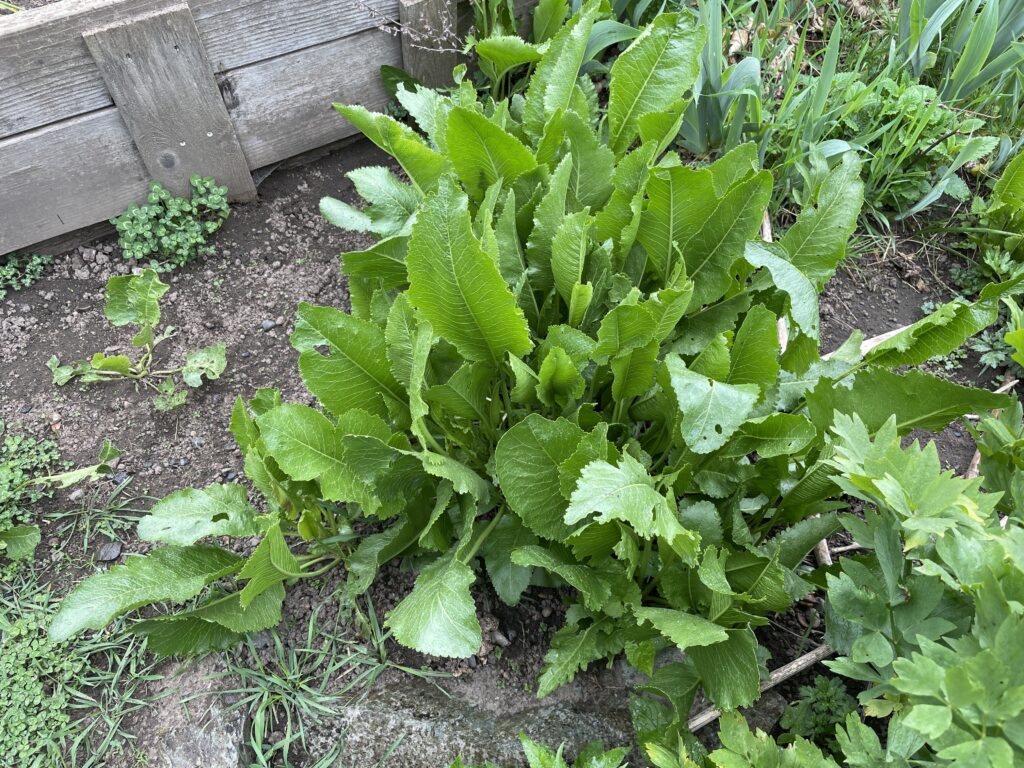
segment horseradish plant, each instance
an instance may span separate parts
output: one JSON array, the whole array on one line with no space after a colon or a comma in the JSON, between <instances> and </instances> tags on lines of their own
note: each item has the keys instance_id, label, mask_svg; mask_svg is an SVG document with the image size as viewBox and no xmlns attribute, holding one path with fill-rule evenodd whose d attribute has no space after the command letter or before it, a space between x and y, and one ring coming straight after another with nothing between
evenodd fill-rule
<instances>
[{"instance_id":1,"label":"horseradish plant","mask_svg":"<svg viewBox=\"0 0 1024 768\"><path fill-rule=\"evenodd\" d=\"M698 687L723 709L745 705L757 698L763 665L754 630L812 588L796 570L813 543L838 528L826 436L835 412L858 413L875 430L895 412L899 431L938 429L963 413L1004 406L1008 398L966 388L917 372L889 372L951 350L993 318L1003 286L989 289L977 303L949 305L862 357L857 337L826 360L819 355L817 295L843 257L862 202L857 160L847 156L828 176L817 199L776 243L755 240L773 185L749 144L705 168L689 168L670 151L697 74L704 33L682 15L662 14L619 56L610 72L607 108L601 108L590 79L577 77L599 6L589 2L550 40L523 96L481 102L467 81L447 95L423 88L398 94L420 131L353 105L338 110L399 163L409 181L380 166L355 170L350 177L368 205L360 211L329 198L321 206L328 220L375 235L372 247L343 255L353 312L301 303L293 339L302 377L322 408L284 402L270 389L235 407L232 423L251 483L266 497L265 513L250 505L240 484L183 490L158 503L138 526L141 539L168 545L91 577L66 599L50 630L55 639L103 626L119 613L153 602L190 600L217 586L190 610L136 623L157 652L181 654L221 647L279 620L285 583L346 564L348 598L366 591L380 566L401 556L419 571L413 590L386 616L394 639L428 654L469 658L482 644L472 587L488 580L502 601L514 606L531 584L565 586L571 605L546 657L538 694L548 694L591 663L624 653L684 720ZM263 537L249 558L200 540L224 535ZM674 643L687 659L655 668L656 651ZM790 338L782 350L780 323Z\"/></svg>"}]
</instances>

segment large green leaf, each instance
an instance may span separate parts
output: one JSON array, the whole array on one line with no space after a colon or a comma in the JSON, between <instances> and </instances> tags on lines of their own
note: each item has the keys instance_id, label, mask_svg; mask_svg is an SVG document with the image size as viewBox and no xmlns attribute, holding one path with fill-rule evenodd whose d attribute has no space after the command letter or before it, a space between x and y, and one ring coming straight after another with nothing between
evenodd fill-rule
<instances>
[{"instance_id":1,"label":"large green leaf","mask_svg":"<svg viewBox=\"0 0 1024 768\"><path fill-rule=\"evenodd\" d=\"M512 562L518 565L539 567L557 575L578 590L585 605L592 610L600 610L612 595L611 584L595 569L579 563L567 555L560 554L541 546L534 545L520 548L512 552Z\"/></svg>"},{"instance_id":2,"label":"large green leaf","mask_svg":"<svg viewBox=\"0 0 1024 768\"><path fill-rule=\"evenodd\" d=\"M764 392L775 384L780 368L778 358L780 351L776 316L762 305L758 305L751 308L746 315L737 333L731 349L731 365L726 382L730 384L756 384Z\"/></svg>"},{"instance_id":3,"label":"large green leaf","mask_svg":"<svg viewBox=\"0 0 1024 768\"><path fill-rule=\"evenodd\" d=\"M583 627L576 625L565 625L553 637L548 651L544 658L544 667L538 681L538 697L544 697L571 680L579 670L584 669L591 663L621 651L624 646L624 641L620 633L615 632L615 623L606 617Z\"/></svg>"},{"instance_id":4,"label":"large green leaf","mask_svg":"<svg viewBox=\"0 0 1024 768\"><path fill-rule=\"evenodd\" d=\"M682 611L663 608L638 608L633 611L639 621L649 623L682 650L697 646L707 646L717 644L728 639L728 634L724 628L700 616Z\"/></svg>"},{"instance_id":5,"label":"large green leaf","mask_svg":"<svg viewBox=\"0 0 1024 768\"><path fill-rule=\"evenodd\" d=\"M872 432L881 428L890 417L895 416L900 435L919 428L939 432L955 419L967 414L1010 407L1015 400L1010 396L962 386L917 370L900 375L881 369L858 371L850 388L823 378L806 397L809 417L821 433L831 425L834 410L848 415L857 414Z\"/></svg>"},{"instance_id":6,"label":"large green leaf","mask_svg":"<svg viewBox=\"0 0 1024 768\"><path fill-rule=\"evenodd\" d=\"M542 54L538 47L524 40L517 35L493 35L475 43L474 49L481 60L483 66L488 66L493 80L499 80L510 70L523 65L537 62L542 58Z\"/></svg>"},{"instance_id":7,"label":"large green leaf","mask_svg":"<svg viewBox=\"0 0 1024 768\"><path fill-rule=\"evenodd\" d=\"M525 527L515 515L504 515L484 542L482 553L488 573L496 592L501 600L509 605L518 605L521 596L529 586L533 568L512 563L512 552L519 548L534 545L539 539Z\"/></svg>"},{"instance_id":8,"label":"large green leaf","mask_svg":"<svg viewBox=\"0 0 1024 768\"><path fill-rule=\"evenodd\" d=\"M386 115L371 112L361 106L334 104L334 108L352 123L371 141L396 159L417 188L424 193L430 191L449 164L444 156L432 149L409 127Z\"/></svg>"},{"instance_id":9,"label":"large green leaf","mask_svg":"<svg viewBox=\"0 0 1024 768\"><path fill-rule=\"evenodd\" d=\"M385 623L393 632L396 640L406 646L436 656L466 658L478 653L482 641L480 625L476 615L476 608L469 590L475 579L472 569L458 560L446 558L434 562L422 570L417 578L412 592L389 613Z\"/></svg>"},{"instance_id":10,"label":"large green leaf","mask_svg":"<svg viewBox=\"0 0 1024 768\"><path fill-rule=\"evenodd\" d=\"M102 629L118 615L147 604L164 601L182 602L199 594L206 585L239 569L243 560L233 553L213 546L194 545L186 547L167 547L155 550L146 557L129 557L124 564L115 566L106 572L93 575L77 586L63 602L49 629L52 642L63 641L85 629Z\"/></svg>"},{"instance_id":11,"label":"large green leaf","mask_svg":"<svg viewBox=\"0 0 1024 768\"><path fill-rule=\"evenodd\" d=\"M447 145L458 149L450 154L452 166L472 198L476 200L482 199L485 190L499 180L508 183L536 166L536 161L531 152L516 138L478 112L456 106L449 112L447 127Z\"/></svg>"},{"instance_id":12,"label":"large green leaf","mask_svg":"<svg viewBox=\"0 0 1024 768\"><path fill-rule=\"evenodd\" d=\"M388 405L400 412L407 409L405 392L392 373L386 354L384 331L378 326L334 308L314 306L303 302L299 304L292 344L300 353L299 368L305 384L327 409L338 416L352 409L360 409L385 417L390 413ZM325 347L328 354L321 354L319 347Z\"/></svg>"},{"instance_id":13,"label":"large green leaf","mask_svg":"<svg viewBox=\"0 0 1024 768\"><path fill-rule=\"evenodd\" d=\"M665 358L672 389L682 412L681 431L684 442L694 453L707 454L721 447L749 417L759 396L759 388L753 384L732 385L713 380L687 369L681 358L673 355Z\"/></svg>"},{"instance_id":14,"label":"large green leaf","mask_svg":"<svg viewBox=\"0 0 1024 768\"><path fill-rule=\"evenodd\" d=\"M707 177L701 177L699 196L694 201L694 214L704 216L699 229L688 239L679 243L686 266L686 273L694 284L693 304L705 304L721 298L734 282L730 267L743 256L746 242L757 233L771 194L772 178L770 172L762 171L743 182L736 184L721 198L709 196L708 184L714 185L709 172Z\"/></svg>"},{"instance_id":15,"label":"large green leaf","mask_svg":"<svg viewBox=\"0 0 1024 768\"><path fill-rule=\"evenodd\" d=\"M527 241L526 256L532 271L530 282L533 287L543 291L549 289L553 283L553 275L551 262L554 237L562 227L565 219L572 165L572 155L566 155L560 162L552 174L545 192L535 210L533 226Z\"/></svg>"},{"instance_id":16,"label":"large green leaf","mask_svg":"<svg viewBox=\"0 0 1024 768\"><path fill-rule=\"evenodd\" d=\"M569 186L570 197L578 207L590 207L596 210L605 204L612 192L613 187L612 178L616 165L614 155L605 143L600 140L592 127L579 115L571 111L563 114L565 136L568 142L568 150L572 158L572 170Z\"/></svg>"},{"instance_id":17,"label":"large green leaf","mask_svg":"<svg viewBox=\"0 0 1024 768\"><path fill-rule=\"evenodd\" d=\"M835 271L838 264L845 256L847 243L855 228L864 197L864 186L859 177L861 163L855 152L847 152L838 166L830 172L821 185L816 206L802 210L794 225L778 240L794 267L811 280L820 291Z\"/></svg>"},{"instance_id":18,"label":"large green leaf","mask_svg":"<svg viewBox=\"0 0 1024 768\"><path fill-rule=\"evenodd\" d=\"M819 322L818 289L812 281L790 262L788 253L778 244L749 241L745 244L744 257L752 266L766 268L777 288L789 296L790 316L801 331L813 339L817 339L819 334Z\"/></svg>"},{"instance_id":19,"label":"large green leaf","mask_svg":"<svg viewBox=\"0 0 1024 768\"><path fill-rule=\"evenodd\" d=\"M597 0L589 0L586 4L551 40L542 60L538 63L528 85L523 113L523 124L528 133L536 137L541 135L546 124L559 110L566 111L572 102L591 29L599 7Z\"/></svg>"},{"instance_id":20,"label":"large green leaf","mask_svg":"<svg viewBox=\"0 0 1024 768\"><path fill-rule=\"evenodd\" d=\"M728 640L709 646L693 646L686 653L692 660L701 678L705 692L714 704L723 711L751 705L759 695L760 674L756 650L758 646L753 631L744 628L727 630Z\"/></svg>"},{"instance_id":21,"label":"large green leaf","mask_svg":"<svg viewBox=\"0 0 1024 768\"><path fill-rule=\"evenodd\" d=\"M273 457L281 469L295 480L311 480L332 473L347 473L347 468L343 460L344 449L342 440L343 434L320 412L307 406L289 403L273 409L258 417L257 422L268 453Z\"/></svg>"},{"instance_id":22,"label":"large green leaf","mask_svg":"<svg viewBox=\"0 0 1024 768\"><path fill-rule=\"evenodd\" d=\"M134 623L129 632L147 637L147 650L160 656L189 656L227 648L240 640L245 633L255 632L272 627L280 622L285 590L282 584L276 584L262 593L246 607L242 607L239 593L216 597L194 610Z\"/></svg>"},{"instance_id":23,"label":"large green leaf","mask_svg":"<svg viewBox=\"0 0 1024 768\"><path fill-rule=\"evenodd\" d=\"M534 413L506 432L498 442L495 452L495 472L506 500L511 508L535 534L550 539L563 541L572 529L563 522L567 503L561 492L558 467L573 454L585 434L578 426L564 419L552 421Z\"/></svg>"},{"instance_id":24,"label":"large green leaf","mask_svg":"<svg viewBox=\"0 0 1024 768\"><path fill-rule=\"evenodd\" d=\"M41 532L39 527L34 525L19 525L0 530L0 557L4 557L12 561L30 558L41 540Z\"/></svg>"},{"instance_id":25,"label":"large green leaf","mask_svg":"<svg viewBox=\"0 0 1024 768\"><path fill-rule=\"evenodd\" d=\"M439 335L451 342L465 359L499 365L509 353L520 357L532 348L526 319L501 276L493 259L485 253L473 234L466 195L459 192L449 176L439 181L437 192L428 196L418 214L406 260L409 277L409 297Z\"/></svg>"},{"instance_id":26,"label":"large green leaf","mask_svg":"<svg viewBox=\"0 0 1024 768\"><path fill-rule=\"evenodd\" d=\"M568 307L571 301L574 287L582 281L585 262L589 247L589 231L593 222L587 209L572 214L566 215L554 236L551 245L551 266L556 290Z\"/></svg>"},{"instance_id":27,"label":"large green leaf","mask_svg":"<svg viewBox=\"0 0 1024 768\"><path fill-rule=\"evenodd\" d=\"M285 581L298 575L301 570L297 559L290 550L279 525L275 524L269 528L263 539L241 568L238 575L238 579L249 580L239 594L239 604L242 609L246 609L268 590L275 589Z\"/></svg>"},{"instance_id":28,"label":"large green leaf","mask_svg":"<svg viewBox=\"0 0 1024 768\"><path fill-rule=\"evenodd\" d=\"M982 291L978 300L972 303L962 299L957 299L939 306L932 312L870 350L864 357L865 362L893 368L909 365L918 365L936 357L945 355L957 349L968 339L998 320L1000 297L1020 291L1021 277L1005 283L988 285Z\"/></svg>"},{"instance_id":29,"label":"large green leaf","mask_svg":"<svg viewBox=\"0 0 1024 768\"><path fill-rule=\"evenodd\" d=\"M619 55L611 69L608 106L609 146L620 156L626 152L639 134L639 119L647 113L662 111L685 94L694 84L699 73L699 58L706 34L703 28L693 24L688 14L660 14L652 24L644 28L625 51Z\"/></svg>"},{"instance_id":30,"label":"large green leaf","mask_svg":"<svg viewBox=\"0 0 1024 768\"><path fill-rule=\"evenodd\" d=\"M722 450L722 456L739 456L756 453L763 458L797 454L810 444L817 432L814 427L803 415L783 413L774 413L766 416L750 420L741 425L727 445Z\"/></svg>"},{"instance_id":31,"label":"large green leaf","mask_svg":"<svg viewBox=\"0 0 1024 768\"><path fill-rule=\"evenodd\" d=\"M655 489L655 481L640 463L628 453L624 453L617 466L605 461L595 461L584 467L565 514L565 522L572 526L595 512L597 521L602 522L617 520L629 523L638 535L651 539L655 510L667 506L666 498Z\"/></svg>"},{"instance_id":32,"label":"large green leaf","mask_svg":"<svg viewBox=\"0 0 1024 768\"><path fill-rule=\"evenodd\" d=\"M138 523L136 531L140 539L170 544L188 545L208 536L226 536L244 537L259 534L258 512L248 503L245 487L237 484L227 485L215 484L203 489L188 488L173 493L156 503Z\"/></svg>"}]
</instances>

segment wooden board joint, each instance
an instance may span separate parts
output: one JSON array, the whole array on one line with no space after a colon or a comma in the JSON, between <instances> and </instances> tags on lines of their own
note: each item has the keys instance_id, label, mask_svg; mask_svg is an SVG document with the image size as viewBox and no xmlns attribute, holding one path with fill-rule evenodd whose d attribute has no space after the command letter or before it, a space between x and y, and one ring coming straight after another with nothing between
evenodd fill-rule
<instances>
[{"instance_id":1,"label":"wooden board joint","mask_svg":"<svg viewBox=\"0 0 1024 768\"><path fill-rule=\"evenodd\" d=\"M189 178L195 175L213 177L228 188L231 200L244 201L255 199L256 191L244 156L187 3L178 5L139 15L83 33L84 40L151 177L177 196L189 195Z\"/></svg>"}]
</instances>

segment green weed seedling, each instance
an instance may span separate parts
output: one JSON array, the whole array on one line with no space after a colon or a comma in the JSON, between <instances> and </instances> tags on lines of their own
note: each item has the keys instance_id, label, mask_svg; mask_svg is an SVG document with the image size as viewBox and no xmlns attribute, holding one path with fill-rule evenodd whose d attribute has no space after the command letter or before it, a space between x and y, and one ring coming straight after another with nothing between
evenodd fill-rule
<instances>
[{"instance_id":1,"label":"green weed seedling","mask_svg":"<svg viewBox=\"0 0 1024 768\"><path fill-rule=\"evenodd\" d=\"M14 292L30 286L40 278L45 267L52 262L53 257L48 255L32 254L30 255L11 255L6 257L7 261L0 265L0 300L5 299L9 292Z\"/></svg>"},{"instance_id":2,"label":"green weed seedling","mask_svg":"<svg viewBox=\"0 0 1024 768\"><path fill-rule=\"evenodd\" d=\"M857 702L847 691L845 684L838 678L818 675L812 685L801 686L799 690L799 698L790 705L783 714L780 724L786 733L779 739L780 743L789 743L795 741L796 737L801 737L827 748L832 752L839 752L835 739L836 727L844 723L848 715L857 711Z\"/></svg>"},{"instance_id":3,"label":"green weed seedling","mask_svg":"<svg viewBox=\"0 0 1024 768\"><path fill-rule=\"evenodd\" d=\"M0 450L0 579L10 580L18 571L10 567L32 557L41 539L41 532L38 526L30 523L35 518L29 508L46 495L45 488L66 488L83 481L103 476L112 472L111 464L121 452L108 441L104 441L96 464L51 475L43 474L58 466L59 456L56 444L49 440L39 441L21 436L7 436ZM0 433L4 425L0 421Z\"/></svg>"},{"instance_id":4,"label":"green weed seedling","mask_svg":"<svg viewBox=\"0 0 1024 768\"><path fill-rule=\"evenodd\" d=\"M157 182L152 182L147 202L143 205L131 205L123 214L112 220L119 234L119 244L125 258L142 261L149 259L150 267L161 273L183 265L196 256L209 255L213 249L207 242L208 238L220 228L229 215L226 187L218 186L213 178L195 176L190 179L191 198L175 197Z\"/></svg>"},{"instance_id":5,"label":"green weed seedling","mask_svg":"<svg viewBox=\"0 0 1024 768\"><path fill-rule=\"evenodd\" d=\"M164 369L154 368L153 360L156 347L175 333L174 326L167 326L158 332L160 317L160 299L169 289L152 269L146 269L139 275L113 277L107 282L104 314L111 324L118 327L134 324L138 329L131 341L132 347L141 350L141 355L134 360L123 354L109 356L98 351L90 359L62 365L57 356L52 356L46 365L52 372L54 385L62 386L76 379L83 383L128 379L144 384L156 393L154 404L158 411L168 411L184 404L188 390L176 388L174 377L180 376L185 385L192 388L200 387L204 380L216 380L226 368L225 345L221 342L188 353L183 367Z\"/></svg>"},{"instance_id":6,"label":"green weed seedling","mask_svg":"<svg viewBox=\"0 0 1024 768\"><path fill-rule=\"evenodd\" d=\"M40 539L39 529L35 526L27 524L32 518L31 507L45 495L44 489L32 483L33 478L47 473L57 466L60 456L56 443L48 439L40 440L22 435L5 434L5 425L0 421L0 434L3 438L0 448L0 576L5 578L11 575L8 561L17 562L31 557Z\"/></svg>"}]
</instances>

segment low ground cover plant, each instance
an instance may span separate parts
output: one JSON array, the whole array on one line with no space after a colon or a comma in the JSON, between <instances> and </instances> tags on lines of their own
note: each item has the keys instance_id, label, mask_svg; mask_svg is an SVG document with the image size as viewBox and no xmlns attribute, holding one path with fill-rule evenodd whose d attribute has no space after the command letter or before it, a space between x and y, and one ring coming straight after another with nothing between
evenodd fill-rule
<instances>
[{"instance_id":1,"label":"low ground cover plant","mask_svg":"<svg viewBox=\"0 0 1024 768\"><path fill-rule=\"evenodd\" d=\"M52 256L37 254L19 254L15 253L5 257L4 263L0 264L0 301L6 298L9 293L18 291L35 283L41 276L46 266L52 262Z\"/></svg>"},{"instance_id":2,"label":"low ground cover plant","mask_svg":"<svg viewBox=\"0 0 1024 768\"><path fill-rule=\"evenodd\" d=\"M31 481L49 474L60 465L60 454L56 443L48 438L40 440L24 435L10 433L4 424L0 422L0 520L0 575L6 577L11 575L12 563L30 558L40 538L39 529L33 525L35 515L31 507L47 494L45 486L36 485Z\"/></svg>"},{"instance_id":3,"label":"low ground cover plant","mask_svg":"<svg viewBox=\"0 0 1024 768\"><path fill-rule=\"evenodd\" d=\"M135 360L124 354L108 355L99 351L87 360L62 364L55 354L47 363L54 385L62 386L74 381L84 384L120 380L131 380L149 387L155 394L154 405L158 411L167 411L183 405L189 389L176 387L175 378L179 376L187 388L198 388L205 381L218 379L226 368L225 345L221 342L187 353L185 363L179 367L162 369L154 366L154 355L158 345L175 335L177 329L173 326L160 327L160 300L169 288L152 269L147 269L136 275L111 277L107 283L104 316L115 327L133 326L137 329L131 339L131 346L141 352Z\"/></svg>"},{"instance_id":4,"label":"low ground cover plant","mask_svg":"<svg viewBox=\"0 0 1024 768\"><path fill-rule=\"evenodd\" d=\"M41 529L36 523L36 513L33 506L49 495L53 489L67 488L78 483L109 474L112 470L111 463L120 456L120 451L107 441L103 441L97 464L72 469L61 466L60 455L55 442L48 439L41 440L21 435L6 435L0 450L0 581L11 581L22 571L22 566L30 562L41 539ZM57 468L66 468L63 472L53 473ZM0 421L0 435L4 426Z\"/></svg>"},{"instance_id":5,"label":"low ground cover plant","mask_svg":"<svg viewBox=\"0 0 1024 768\"><path fill-rule=\"evenodd\" d=\"M230 213L226 187L218 186L213 178L195 176L190 179L190 197L175 197L158 182L152 182L147 200L143 205L132 204L124 213L112 220L119 236L119 243L123 257L147 263L154 271L163 272L182 266L193 258L211 253L213 248L208 243L208 238L221 227Z\"/></svg>"},{"instance_id":6,"label":"low ground cover plant","mask_svg":"<svg viewBox=\"0 0 1024 768\"><path fill-rule=\"evenodd\" d=\"M367 205L359 210L328 197L321 207L329 221L375 235L372 247L342 255L353 311L301 303L292 340L302 377L320 407L284 402L274 389L236 403L230 425L244 456L246 475L265 500L256 507L238 483L178 491L156 504L136 529L140 538L163 546L87 579L64 602L49 631L57 642L147 604L198 600L188 609L139 621L130 627L159 654L193 654L226 647L279 622L287 584L345 564L347 599L367 591L381 565L401 556L418 573L413 589L386 617L385 625L397 642L436 656L471 657L482 643L473 589L487 581L502 601L515 606L532 584L564 587L570 607L545 659L537 694L549 694L591 664L622 656L646 675L665 717L642 741L656 766L686 765L686 718L698 690L723 711L755 701L767 661L754 630L818 586L828 586L841 617L869 565L848 558L826 579L801 564L814 543L845 525L858 537L865 529L838 513L874 474L871 433L887 455L913 429L939 430L964 414L1011 407L1013 398L953 384L910 367L951 351L997 319L1000 298L1020 291L1021 279L987 286L975 301L954 300L865 354L858 333L830 356L820 350L818 295L845 255L864 197L860 162L849 153L821 180L790 228L775 243L757 239L774 186L752 143L740 145L710 165L690 168L673 149L698 74L705 33L684 14L661 14L642 30L610 67L606 106L581 70L601 5L588 2L545 43L523 95L481 99L467 80L448 93L399 87L398 98L420 130L354 105L338 111L398 162L406 179L385 167L360 168L349 175ZM863 620L835 644L853 663L883 663L884 629ZM926 514L894 516L908 548L925 547L921 531L947 532L949 509L969 508L958 500ZM733 728L716 765L744 765L728 754L776 754L776 744ZM928 708L927 695L885 681L878 699ZM221 536L260 538L248 558L205 540ZM686 660L656 665L657 652L673 645ZM817 755L813 744L797 739L785 755ZM903 504L928 489L907 481ZM900 551L898 586L912 568ZM903 594L886 583L884 608ZM922 735L942 751L937 725ZM980 517L989 501L970 498ZM858 719L848 730L864 739Z\"/></svg>"}]
</instances>

